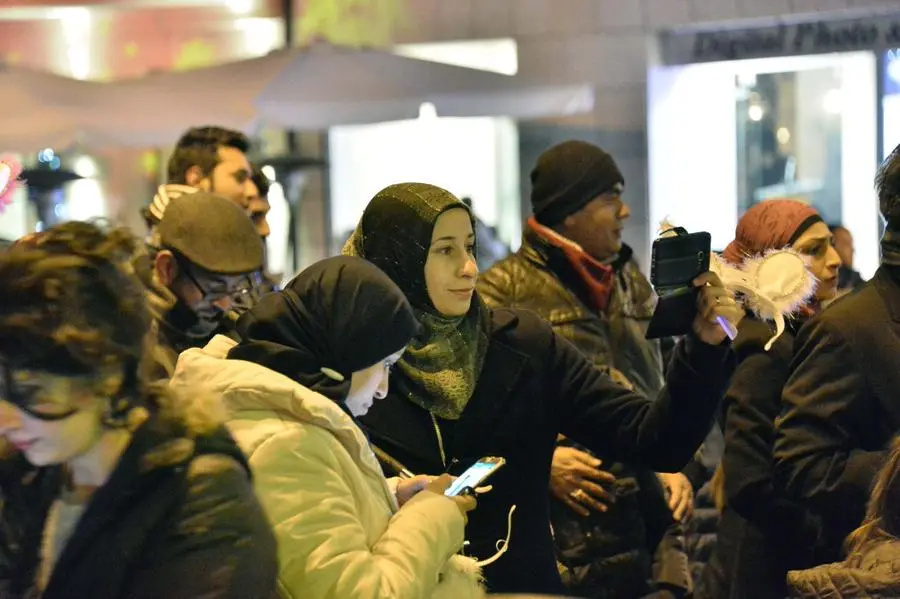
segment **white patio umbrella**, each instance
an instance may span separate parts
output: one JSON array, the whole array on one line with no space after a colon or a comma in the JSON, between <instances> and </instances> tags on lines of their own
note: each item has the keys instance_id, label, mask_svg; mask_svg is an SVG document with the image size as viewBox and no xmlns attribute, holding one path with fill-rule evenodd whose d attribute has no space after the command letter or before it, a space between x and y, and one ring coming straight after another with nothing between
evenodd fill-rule
<instances>
[{"instance_id":1,"label":"white patio umbrella","mask_svg":"<svg viewBox=\"0 0 900 599\"><path fill-rule=\"evenodd\" d=\"M569 85L553 86L528 84L517 77L400 56L386 51L338 48L328 45L318 45L301 52L290 52L291 57L256 99L259 114L266 122L283 126L309 129L348 124L358 124L416 118L422 103L433 104L439 116L465 117L484 116L507 116L515 118L533 118L581 113L593 109L593 92L590 86Z\"/></svg>"},{"instance_id":2,"label":"white patio umbrella","mask_svg":"<svg viewBox=\"0 0 900 599\"><path fill-rule=\"evenodd\" d=\"M90 127L91 115L95 110L103 111L103 84L83 81L58 75L0 63L0 152L7 151L25 152L47 147L64 147L73 143Z\"/></svg>"},{"instance_id":3,"label":"white patio umbrella","mask_svg":"<svg viewBox=\"0 0 900 599\"><path fill-rule=\"evenodd\" d=\"M387 51L350 49L322 44L303 49L278 50L263 57L183 72L154 73L139 79L116 82L113 94L146 116L145 125L131 124L149 130L179 130L202 123L212 122L244 128L251 123L315 130L341 125L370 123L415 118L422 103L433 103L439 116L508 116L516 118L532 118L573 114L590 110L593 106L592 87L584 85L542 86L526 84L515 77L395 55Z\"/></svg>"}]
</instances>

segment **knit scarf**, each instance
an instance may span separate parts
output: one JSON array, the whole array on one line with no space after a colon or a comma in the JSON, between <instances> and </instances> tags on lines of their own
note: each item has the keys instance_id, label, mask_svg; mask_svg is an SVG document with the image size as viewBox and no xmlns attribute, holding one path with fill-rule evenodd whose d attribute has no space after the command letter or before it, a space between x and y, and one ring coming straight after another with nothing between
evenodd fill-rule
<instances>
[{"instance_id":1,"label":"knit scarf","mask_svg":"<svg viewBox=\"0 0 900 599\"><path fill-rule=\"evenodd\" d=\"M614 284L615 271L612 266L599 261L589 255L576 243L562 236L555 231L538 223L533 216L528 222L528 226L545 242L562 251L567 260L584 285L593 303L592 307L599 312L604 312L608 307Z\"/></svg>"}]
</instances>

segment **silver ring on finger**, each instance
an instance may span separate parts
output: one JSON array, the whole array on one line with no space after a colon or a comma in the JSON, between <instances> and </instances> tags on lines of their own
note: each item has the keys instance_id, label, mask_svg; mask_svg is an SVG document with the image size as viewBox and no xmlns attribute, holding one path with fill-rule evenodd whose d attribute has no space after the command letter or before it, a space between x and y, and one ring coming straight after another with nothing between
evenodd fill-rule
<instances>
[{"instance_id":1,"label":"silver ring on finger","mask_svg":"<svg viewBox=\"0 0 900 599\"><path fill-rule=\"evenodd\" d=\"M582 489L577 489L569 494L569 495L572 500L580 503L586 495L585 491Z\"/></svg>"}]
</instances>

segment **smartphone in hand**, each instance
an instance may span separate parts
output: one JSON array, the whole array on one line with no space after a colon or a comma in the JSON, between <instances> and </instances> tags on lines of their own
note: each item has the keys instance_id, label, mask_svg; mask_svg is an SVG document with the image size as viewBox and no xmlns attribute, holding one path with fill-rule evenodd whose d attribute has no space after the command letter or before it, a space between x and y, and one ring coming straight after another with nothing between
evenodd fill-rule
<instances>
[{"instance_id":1,"label":"smartphone in hand","mask_svg":"<svg viewBox=\"0 0 900 599\"><path fill-rule=\"evenodd\" d=\"M711 237L707 231L696 233L683 233L669 237L662 237L655 240L652 247L651 268L650 278L658 297L658 302L646 334L647 339L685 335L690 331L697 312L696 302L699 290L693 286L693 280L710 269Z\"/></svg>"},{"instance_id":2,"label":"smartphone in hand","mask_svg":"<svg viewBox=\"0 0 900 599\"><path fill-rule=\"evenodd\" d=\"M505 459L501 457L484 457L470 467L454 481L452 485L445 491L445 495L450 496L455 496L468 490L473 491L481 485L491 476L505 464Z\"/></svg>"}]
</instances>

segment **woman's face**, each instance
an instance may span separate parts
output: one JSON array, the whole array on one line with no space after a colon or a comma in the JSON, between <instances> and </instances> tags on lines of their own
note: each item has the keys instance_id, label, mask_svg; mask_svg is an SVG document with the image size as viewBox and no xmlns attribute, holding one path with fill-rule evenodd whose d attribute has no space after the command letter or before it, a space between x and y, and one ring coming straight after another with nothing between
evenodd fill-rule
<instances>
[{"instance_id":1,"label":"woman's face","mask_svg":"<svg viewBox=\"0 0 900 599\"><path fill-rule=\"evenodd\" d=\"M436 221L425 265L425 281L428 294L435 309L444 316L453 317L465 315L469 310L475 288L478 271L474 256L475 238L469 214L465 209L451 209L442 214Z\"/></svg>"},{"instance_id":2,"label":"woman's face","mask_svg":"<svg viewBox=\"0 0 900 599\"><path fill-rule=\"evenodd\" d=\"M805 231L793 244L792 248L810 258L810 270L817 279L817 285L815 296L818 301L828 301L836 296L838 285L838 273L841 263L840 257L832 244L832 235L826 224L818 222Z\"/></svg>"},{"instance_id":3,"label":"woman's face","mask_svg":"<svg viewBox=\"0 0 900 599\"><path fill-rule=\"evenodd\" d=\"M383 360L365 369L352 373L351 382L351 387L345 402L352 415L359 417L365 415L372 406L375 399L382 399L387 395L390 370L402 355L405 350L401 349Z\"/></svg>"},{"instance_id":4,"label":"woman's face","mask_svg":"<svg viewBox=\"0 0 900 599\"><path fill-rule=\"evenodd\" d=\"M0 393L0 434L21 451L30 463L38 467L65 463L85 453L93 447L102 435L103 427L101 420L103 402L96 396L88 379L61 376L35 371L20 371L11 374L16 393L26 401L28 409L23 409L9 400L5 385Z\"/></svg>"}]
</instances>

